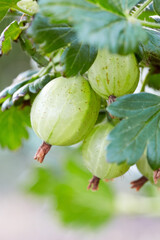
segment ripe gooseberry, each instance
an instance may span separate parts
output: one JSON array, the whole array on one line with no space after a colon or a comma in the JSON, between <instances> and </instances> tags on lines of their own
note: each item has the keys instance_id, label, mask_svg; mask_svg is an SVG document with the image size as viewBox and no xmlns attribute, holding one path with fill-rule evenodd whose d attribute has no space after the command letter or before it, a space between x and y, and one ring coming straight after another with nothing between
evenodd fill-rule
<instances>
[{"instance_id":1,"label":"ripe gooseberry","mask_svg":"<svg viewBox=\"0 0 160 240\"><path fill-rule=\"evenodd\" d=\"M112 54L108 52L109 51L102 49L104 50L99 50L97 57L95 61L89 70L88 73L89 82L94 90L98 94L102 97L106 99L110 96L113 95L117 97L134 92L137 86L139 79L139 69L137 61L134 54L126 55L128 56L123 56L116 54Z\"/></svg>"},{"instance_id":2,"label":"ripe gooseberry","mask_svg":"<svg viewBox=\"0 0 160 240\"><path fill-rule=\"evenodd\" d=\"M160 187L160 178L157 182L157 184L155 184L154 179L154 172L149 165L148 162L146 155L146 153L144 153L141 158L136 164L137 167L140 173L144 176L154 185L158 187Z\"/></svg>"},{"instance_id":3,"label":"ripe gooseberry","mask_svg":"<svg viewBox=\"0 0 160 240\"><path fill-rule=\"evenodd\" d=\"M53 80L46 85L37 96L34 101L31 110L31 123L32 127L35 132L42 140L51 145L56 145L63 146L75 144L84 139L84 138L90 131L93 127L97 119L100 107L100 99L98 95L92 90L88 81L79 75L78 77L68 78L60 77Z\"/></svg>"},{"instance_id":4,"label":"ripe gooseberry","mask_svg":"<svg viewBox=\"0 0 160 240\"><path fill-rule=\"evenodd\" d=\"M107 138L107 136L113 128L114 127L111 123L107 122L103 122L95 126L86 138L83 143L83 147L82 149L84 161L85 166L86 166L93 175L101 179L108 179L106 180L112 179L118 177L122 175L126 172L128 171L129 167L126 163L121 163L123 164L118 165L114 163L108 163L106 160L106 148L108 143Z\"/></svg>"}]
</instances>

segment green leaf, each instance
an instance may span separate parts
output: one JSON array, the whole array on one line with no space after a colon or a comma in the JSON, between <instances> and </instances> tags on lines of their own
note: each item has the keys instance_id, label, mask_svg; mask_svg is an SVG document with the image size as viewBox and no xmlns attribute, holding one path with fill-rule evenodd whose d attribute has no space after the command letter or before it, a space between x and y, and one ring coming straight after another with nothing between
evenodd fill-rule
<instances>
[{"instance_id":1,"label":"green leaf","mask_svg":"<svg viewBox=\"0 0 160 240\"><path fill-rule=\"evenodd\" d=\"M20 74L14 79L13 84L0 92L0 98L1 110L4 111L11 108L14 104L16 106L26 104L27 99L29 102L30 96L31 98L33 94L37 94L46 84L54 78L57 76L45 72L49 72L52 65L50 63L47 67L47 68L42 69L46 71L37 73L39 72L33 70L29 70L25 72ZM43 73L42 77L39 75Z\"/></svg>"},{"instance_id":2,"label":"green leaf","mask_svg":"<svg viewBox=\"0 0 160 240\"><path fill-rule=\"evenodd\" d=\"M22 144L22 139L28 139L29 135L27 130L26 127L29 126L30 126L30 109L29 107L25 107L23 110L16 107L12 107L10 110L3 112L0 111L0 132L1 130L0 139L0 145L2 148L6 147L12 150L18 149Z\"/></svg>"},{"instance_id":3,"label":"green leaf","mask_svg":"<svg viewBox=\"0 0 160 240\"><path fill-rule=\"evenodd\" d=\"M104 8L108 11L112 11L111 12L119 14L124 16L123 12L125 11L126 12L133 8L139 1L140 0L122 0L124 1L118 0L115 1L111 0L90 0L88 1L93 2L93 3L98 4Z\"/></svg>"},{"instance_id":4,"label":"green leaf","mask_svg":"<svg viewBox=\"0 0 160 240\"><path fill-rule=\"evenodd\" d=\"M11 43L12 39L13 41L17 40L22 31L18 23L16 22L18 21L13 21L10 25L5 28L5 29L2 33L0 37L0 55L6 54L10 51L12 47Z\"/></svg>"},{"instance_id":5,"label":"green leaf","mask_svg":"<svg viewBox=\"0 0 160 240\"><path fill-rule=\"evenodd\" d=\"M12 86L7 87L0 92L0 100L3 100L8 94L8 97L14 94L19 88L23 86L30 81L32 81L34 78L34 74L38 73L37 72L36 70L29 70L21 73L14 79L12 84L10 85Z\"/></svg>"},{"instance_id":6,"label":"green leaf","mask_svg":"<svg viewBox=\"0 0 160 240\"><path fill-rule=\"evenodd\" d=\"M146 80L144 81L146 81L148 86L156 90L160 90L160 73L150 73L146 76Z\"/></svg>"},{"instance_id":7,"label":"green leaf","mask_svg":"<svg viewBox=\"0 0 160 240\"><path fill-rule=\"evenodd\" d=\"M28 31L28 34L33 38L36 43L41 44L41 47L44 53L50 53L58 49L66 46L70 43L76 39L76 37L75 32L74 32L72 27L71 27L66 24L50 24L48 19L43 17L39 15L36 15L32 24Z\"/></svg>"},{"instance_id":8,"label":"green leaf","mask_svg":"<svg viewBox=\"0 0 160 240\"><path fill-rule=\"evenodd\" d=\"M64 75L68 77L76 75L77 73L84 74L90 67L93 63L97 55L97 50L93 47L91 47L88 45L81 43L74 42L65 50L61 58L62 65L63 63L64 65Z\"/></svg>"},{"instance_id":9,"label":"green leaf","mask_svg":"<svg viewBox=\"0 0 160 240\"><path fill-rule=\"evenodd\" d=\"M130 17L121 16L111 12L103 9L97 5L88 2L84 0L58 0L60 1L52 0L40 0L40 9L43 14L50 17L51 21L63 21L68 22L74 25L76 30L78 34L79 40L102 48L106 47L113 53L127 54L135 51L137 49L139 41L143 42L147 39L147 35L137 20Z\"/></svg>"},{"instance_id":10,"label":"green leaf","mask_svg":"<svg viewBox=\"0 0 160 240\"><path fill-rule=\"evenodd\" d=\"M34 20L31 27L28 32L29 34L40 47L45 54L47 53L51 53L56 50L63 47L67 47L63 54L61 59L62 63L64 66L64 74L69 77L69 76L73 76L78 74L78 73L82 74L86 72L90 67L94 61L96 57L97 51L94 47L90 47L89 45L81 43L78 42L76 34L72 27L66 24L53 24L49 23L49 19L43 17L39 15L37 15Z\"/></svg>"},{"instance_id":11,"label":"green leaf","mask_svg":"<svg viewBox=\"0 0 160 240\"><path fill-rule=\"evenodd\" d=\"M147 155L148 161L151 167L156 170L157 169L159 168L160 164L160 150L159 146L160 140L160 122L159 120L156 127L157 127L155 134L149 139L149 140L147 152Z\"/></svg>"},{"instance_id":12,"label":"green leaf","mask_svg":"<svg viewBox=\"0 0 160 240\"><path fill-rule=\"evenodd\" d=\"M146 63L148 67L150 65L153 66L160 66L160 31L155 30L151 29L145 29L146 32L148 36L148 41L145 43L141 43L139 46L139 53L145 65Z\"/></svg>"},{"instance_id":13,"label":"green leaf","mask_svg":"<svg viewBox=\"0 0 160 240\"><path fill-rule=\"evenodd\" d=\"M0 0L0 22L6 14L9 9L12 8L16 8L16 5L19 0Z\"/></svg>"},{"instance_id":14,"label":"green leaf","mask_svg":"<svg viewBox=\"0 0 160 240\"><path fill-rule=\"evenodd\" d=\"M31 43L31 42L27 37L25 34L22 34L19 39L23 50L37 63L39 64L37 65L43 66L47 66L49 63L49 61L42 55L37 51L39 50L35 48L37 47L33 45L35 44Z\"/></svg>"},{"instance_id":15,"label":"green leaf","mask_svg":"<svg viewBox=\"0 0 160 240\"><path fill-rule=\"evenodd\" d=\"M107 158L109 162L115 162L120 163L126 161L131 165L137 162L143 153L146 147L148 148L149 163L152 168L156 169L160 167L160 155L157 150L156 160L154 157L153 150L155 150L156 141L155 135L159 136L160 110L160 97L152 94L144 93L134 94L124 96L119 98L113 103L108 107L108 111L114 116L124 118L113 130L109 135L108 140L111 141L107 149Z\"/></svg>"},{"instance_id":16,"label":"green leaf","mask_svg":"<svg viewBox=\"0 0 160 240\"><path fill-rule=\"evenodd\" d=\"M35 170L34 176L37 176L37 180L32 183L29 188L31 193L49 197L50 201L53 205L53 208L56 208L60 218L65 224L69 224L81 226L94 228L100 226L104 223L109 220L114 213L114 196L110 186L103 182L100 183L99 190L96 192L88 191L87 188L88 181L91 176L88 173L79 163L82 163L82 158L77 158L74 153L74 157L66 158L63 167L63 172L55 167L51 171L51 168L45 169L39 168ZM73 150L72 155L73 157Z\"/></svg>"},{"instance_id":17,"label":"green leaf","mask_svg":"<svg viewBox=\"0 0 160 240\"><path fill-rule=\"evenodd\" d=\"M18 89L19 90L15 91L12 97L12 99L13 103L17 102L20 98L24 98L25 95L29 93L34 93L34 94L39 92L45 85L53 79L49 74L47 74L43 76L30 83L26 84Z\"/></svg>"},{"instance_id":18,"label":"green leaf","mask_svg":"<svg viewBox=\"0 0 160 240\"><path fill-rule=\"evenodd\" d=\"M153 3L154 9L159 16L160 14L160 0L153 0Z\"/></svg>"}]
</instances>

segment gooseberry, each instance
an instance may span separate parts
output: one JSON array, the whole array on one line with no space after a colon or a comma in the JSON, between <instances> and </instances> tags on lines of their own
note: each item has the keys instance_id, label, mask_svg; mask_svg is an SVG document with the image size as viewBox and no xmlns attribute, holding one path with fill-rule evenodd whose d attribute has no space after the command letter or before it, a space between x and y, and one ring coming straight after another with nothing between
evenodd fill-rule
<instances>
[{"instance_id":1,"label":"gooseberry","mask_svg":"<svg viewBox=\"0 0 160 240\"><path fill-rule=\"evenodd\" d=\"M126 172L128 171L129 167L126 163L121 163L123 164L118 165L114 163L108 163L106 160L106 148L108 143L107 138L107 136L114 126L110 123L108 122L104 122L95 126L89 134L85 139L83 143L83 147L82 149L84 161L85 166L86 166L93 175L99 178L104 179L112 179L118 177L122 175Z\"/></svg>"},{"instance_id":2,"label":"gooseberry","mask_svg":"<svg viewBox=\"0 0 160 240\"><path fill-rule=\"evenodd\" d=\"M97 119L100 108L100 99L98 95L92 90L88 81L79 75L78 77L68 78L60 77L53 80L46 85L37 96L34 101L31 110L31 124L33 129L38 136L45 142L51 145L58 145L63 146L75 144L84 139L84 138L90 131L93 127Z\"/></svg>"},{"instance_id":3,"label":"gooseberry","mask_svg":"<svg viewBox=\"0 0 160 240\"><path fill-rule=\"evenodd\" d=\"M137 61L134 54L126 55L128 56L123 56L116 54L112 54L110 53L106 50L99 50L97 57L95 61L91 67L88 72L88 75L89 81L94 91L102 97L106 99L110 96L113 95L117 97L134 92L137 86L139 78L139 69Z\"/></svg>"},{"instance_id":4,"label":"gooseberry","mask_svg":"<svg viewBox=\"0 0 160 240\"><path fill-rule=\"evenodd\" d=\"M144 153L140 159L136 164L138 169L140 173L144 176L153 184L158 187L160 187L160 178L157 182L157 184L155 184L154 179L154 172L149 165L147 160L146 153Z\"/></svg>"}]
</instances>

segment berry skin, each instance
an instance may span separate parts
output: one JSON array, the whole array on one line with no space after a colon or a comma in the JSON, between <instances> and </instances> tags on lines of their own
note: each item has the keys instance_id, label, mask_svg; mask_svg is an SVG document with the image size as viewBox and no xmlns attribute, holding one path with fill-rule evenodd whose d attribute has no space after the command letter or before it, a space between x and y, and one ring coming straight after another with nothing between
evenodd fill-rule
<instances>
[{"instance_id":1,"label":"berry skin","mask_svg":"<svg viewBox=\"0 0 160 240\"><path fill-rule=\"evenodd\" d=\"M106 148L108 143L106 139L107 139L107 136L112 129L113 129L113 125L107 122L96 125L84 141L83 146L83 153L84 163L85 165L93 175L99 178L104 179L112 179L120 176L124 174L124 173L128 171L129 167L126 163L123 163L119 165L111 163L107 163L106 158Z\"/></svg>"},{"instance_id":2,"label":"berry skin","mask_svg":"<svg viewBox=\"0 0 160 240\"><path fill-rule=\"evenodd\" d=\"M106 99L111 95L113 95L117 97L134 92L137 86L139 79L139 69L137 61L134 55L135 54L132 54L125 56L114 54L109 53L107 50L99 50L97 57L95 61L89 70L88 73L89 82L94 90L98 94L102 97Z\"/></svg>"},{"instance_id":3,"label":"berry skin","mask_svg":"<svg viewBox=\"0 0 160 240\"><path fill-rule=\"evenodd\" d=\"M147 178L148 178L149 181L154 185L158 187L160 187L160 181L159 179L157 184L154 183L154 177L153 179L154 173L154 172L149 165L147 160L146 153L144 153L140 160L136 163L136 165L140 173Z\"/></svg>"},{"instance_id":4,"label":"berry skin","mask_svg":"<svg viewBox=\"0 0 160 240\"><path fill-rule=\"evenodd\" d=\"M90 86L89 82L85 79L80 76L78 77L68 78L60 77L53 80L46 85L37 96L34 101L32 106L31 113L31 123L32 127L35 132L42 140L51 145L55 145L64 146L75 144L84 139L86 135L90 132L94 125L97 119L100 108L100 99L98 95L94 92Z\"/></svg>"}]
</instances>

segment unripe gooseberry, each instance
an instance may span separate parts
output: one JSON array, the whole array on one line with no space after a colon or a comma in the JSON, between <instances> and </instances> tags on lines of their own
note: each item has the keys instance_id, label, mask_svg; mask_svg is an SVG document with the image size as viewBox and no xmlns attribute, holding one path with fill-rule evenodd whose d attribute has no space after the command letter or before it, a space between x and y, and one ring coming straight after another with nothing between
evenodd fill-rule
<instances>
[{"instance_id":1,"label":"unripe gooseberry","mask_svg":"<svg viewBox=\"0 0 160 240\"><path fill-rule=\"evenodd\" d=\"M35 132L42 140L51 145L58 145L63 146L75 144L84 139L84 138L90 131L93 127L97 119L100 107L100 99L98 95L94 92L90 86L89 82L85 79L80 76L78 77L68 78L60 77L53 80L46 85L37 96L34 101L31 110L31 123L32 127Z\"/></svg>"},{"instance_id":2,"label":"unripe gooseberry","mask_svg":"<svg viewBox=\"0 0 160 240\"><path fill-rule=\"evenodd\" d=\"M93 175L99 178L104 179L110 179L118 177L122 175L126 172L128 171L129 167L126 163L121 163L123 164L118 165L114 163L108 163L106 160L106 148L108 143L107 138L107 136L112 129L113 129L113 125L107 122L103 123L102 123L95 126L87 137L84 141L82 150L83 154L84 162L85 165Z\"/></svg>"},{"instance_id":3,"label":"unripe gooseberry","mask_svg":"<svg viewBox=\"0 0 160 240\"><path fill-rule=\"evenodd\" d=\"M139 69L137 61L134 54L126 55L128 56L123 56L116 54L112 54L110 53L106 50L99 50L97 57L95 61L89 70L88 73L89 82L94 90L98 94L102 97L106 99L111 95L113 95L117 97L134 92L137 86L139 79Z\"/></svg>"},{"instance_id":4,"label":"unripe gooseberry","mask_svg":"<svg viewBox=\"0 0 160 240\"><path fill-rule=\"evenodd\" d=\"M146 155L146 153L144 153L140 159L136 164L137 167L140 173L144 176L153 184L158 187L160 187L160 178L157 183L156 185L154 182L154 177L153 179L154 173L154 172L149 165L148 162Z\"/></svg>"}]
</instances>

